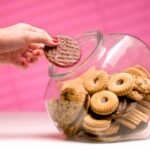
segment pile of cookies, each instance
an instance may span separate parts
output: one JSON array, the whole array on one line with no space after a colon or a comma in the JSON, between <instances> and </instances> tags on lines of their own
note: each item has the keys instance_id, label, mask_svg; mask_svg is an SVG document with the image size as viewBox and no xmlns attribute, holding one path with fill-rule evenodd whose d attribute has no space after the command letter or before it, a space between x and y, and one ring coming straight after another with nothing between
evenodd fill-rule
<instances>
[{"instance_id":1,"label":"pile of cookies","mask_svg":"<svg viewBox=\"0 0 150 150\"><path fill-rule=\"evenodd\" d=\"M139 65L134 66L129 68L124 69L122 72L111 74L106 73L106 71L102 70L98 70L94 67L91 68L83 74L74 79L60 82L58 85L60 89L60 99L49 100L48 105L48 110L53 120L57 123L57 127L64 132L67 136L72 137L80 138L97 141L101 141L110 142L120 140L125 136L128 136L142 131L148 126L150 113L150 77L148 71L143 67Z\"/></svg>"}]
</instances>

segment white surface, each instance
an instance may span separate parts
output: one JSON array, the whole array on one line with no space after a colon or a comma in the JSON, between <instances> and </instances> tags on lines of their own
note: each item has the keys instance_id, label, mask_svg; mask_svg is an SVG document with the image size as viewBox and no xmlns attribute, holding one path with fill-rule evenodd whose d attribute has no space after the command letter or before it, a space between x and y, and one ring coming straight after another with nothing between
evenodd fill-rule
<instances>
[{"instance_id":1,"label":"white surface","mask_svg":"<svg viewBox=\"0 0 150 150\"><path fill-rule=\"evenodd\" d=\"M98 143L89 143L77 142L67 141L64 136L60 134L53 124L51 120L48 117L46 113L34 112L36 113L2 113L1 111L0 116L0 150L31 150L29 149L37 150L37 149L42 150L63 149L68 150L66 149L75 150L81 150L79 149L86 150L84 149L96 150L96 149L100 150L104 149L105 150L109 149L114 150L123 150L134 149L136 150L141 149L146 147L150 147L150 139L146 140L138 141L125 142L113 143L106 144Z\"/></svg>"}]
</instances>

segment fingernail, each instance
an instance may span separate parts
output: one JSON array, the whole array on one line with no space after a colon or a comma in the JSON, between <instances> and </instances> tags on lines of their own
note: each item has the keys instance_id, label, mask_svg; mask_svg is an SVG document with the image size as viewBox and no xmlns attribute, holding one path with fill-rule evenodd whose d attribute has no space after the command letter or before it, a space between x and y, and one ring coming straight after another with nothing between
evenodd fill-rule
<instances>
[{"instance_id":1,"label":"fingernail","mask_svg":"<svg viewBox=\"0 0 150 150\"><path fill-rule=\"evenodd\" d=\"M30 63L31 63L35 60L33 58L30 58Z\"/></svg>"},{"instance_id":2,"label":"fingernail","mask_svg":"<svg viewBox=\"0 0 150 150\"><path fill-rule=\"evenodd\" d=\"M23 60L21 63L22 66L25 66L25 62Z\"/></svg>"},{"instance_id":3,"label":"fingernail","mask_svg":"<svg viewBox=\"0 0 150 150\"><path fill-rule=\"evenodd\" d=\"M35 54L36 56L40 56L41 54L38 50Z\"/></svg>"},{"instance_id":4,"label":"fingernail","mask_svg":"<svg viewBox=\"0 0 150 150\"><path fill-rule=\"evenodd\" d=\"M58 38L56 37L54 37L52 41L55 43L58 43Z\"/></svg>"}]
</instances>

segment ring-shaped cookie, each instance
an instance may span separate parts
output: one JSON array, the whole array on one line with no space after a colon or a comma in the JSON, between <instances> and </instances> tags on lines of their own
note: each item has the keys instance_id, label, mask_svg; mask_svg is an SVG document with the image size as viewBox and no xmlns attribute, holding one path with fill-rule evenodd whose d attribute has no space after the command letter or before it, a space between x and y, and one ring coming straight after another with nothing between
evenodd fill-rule
<instances>
[{"instance_id":1,"label":"ring-shaped cookie","mask_svg":"<svg viewBox=\"0 0 150 150\"><path fill-rule=\"evenodd\" d=\"M105 91L98 92L94 94L91 98L90 102L90 106L93 112L94 112L100 115L107 115L112 113L117 109L119 102L119 100L116 94L115 94L110 91L109 91L103 90Z\"/></svg>"},{"instance_id":2,"label":"ring-shaped cookie","mask_svg":"<svg viewBox=\"0 0 150 150\"><path fill-rule=\"evenodd\" d=\"M111 77L108 83L108 89L113 92L118 96L122 96L127 94L128 93L133 89L134 83L134 78L128 73L118 73L112 76Z\"/></svg>"},{"instance_id":3,"label":"ring-shaped cookie","mask_svg":"<svg viewBox=\"0 0 150 150\"><path fill-rule=\"evenodd\" d=\"M99 70L101 71L96 71L92 72L85 76L84 75L83 82L84 86L87 91L92 94L99 91L106 89L108 81L108 77L107 73L103 70Z\"/></svg>"}]
</instances>

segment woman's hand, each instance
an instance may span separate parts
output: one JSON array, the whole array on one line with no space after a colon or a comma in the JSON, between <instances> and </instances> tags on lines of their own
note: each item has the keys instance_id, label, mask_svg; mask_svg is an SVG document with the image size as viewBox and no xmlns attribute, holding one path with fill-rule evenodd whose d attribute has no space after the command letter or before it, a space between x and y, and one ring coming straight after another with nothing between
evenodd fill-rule
<instances>
[{"instance_id":1,"label":"woman's hand","mask_svg":"<svg viewBox=\"0 0 150 150\"><path fill-rule=\"evenodd\" d=\"M57 39L55 39L49 36L47 32L41 29L27 24L20 23L9 27L8 27L0 29L0 63L9 63L26 68L28 67L30 63L34 63L38 58L40 56L44 53L43 52L44 45L53 46L57 45Z\"/></svg>"}]
</instances>

